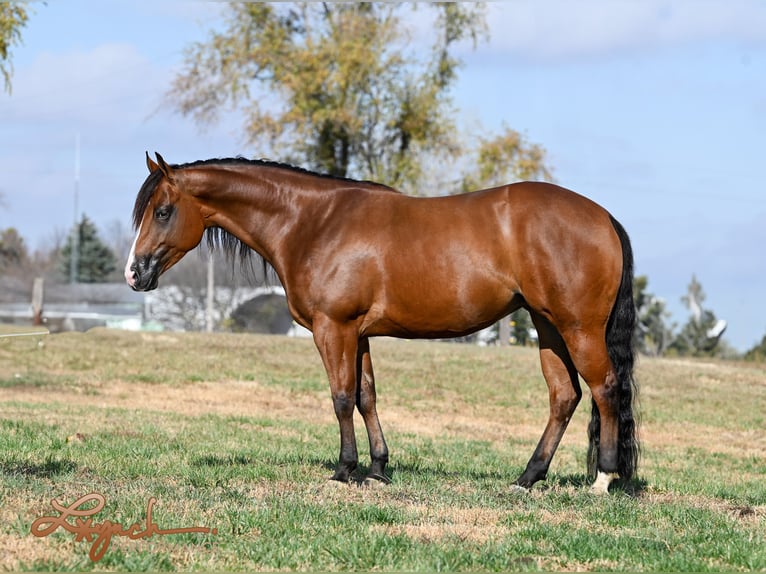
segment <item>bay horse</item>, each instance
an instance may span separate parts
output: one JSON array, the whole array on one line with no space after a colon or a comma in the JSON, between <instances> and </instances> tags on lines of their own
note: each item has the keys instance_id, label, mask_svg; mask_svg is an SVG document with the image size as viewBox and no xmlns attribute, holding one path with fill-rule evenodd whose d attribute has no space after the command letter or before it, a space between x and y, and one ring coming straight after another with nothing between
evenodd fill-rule
<instances>
[{"instance_id":1,"label":"bay horse","mask_svg":"<svg viewBox=\"0 0 766 574\"><path fill-rule=\"evenodd\" d=\"M582 394L578 374L588 384L592 398L588 461L593 492L605 493L614 479L630 480L636 470L639 447L633 404L637 389L633 376L634 356L632 341L635 322L632 249L624 228L602 207L580 195L550 183L522 182L464 194L435 197L412 197L378 183L328 176L268 160L214 159L169 166L158 153L153 160L146 154L149 173L137 196L132 216L136 234L125 268L126 282L137 292L157 288L159 276L200 243L206 231L209 244L245 256L255 252L274 269L285 290L289 311L297 323L311 330L329 379L332 400L340 431L340 455L332 480L348 482L359 461L352 413L358 408L369 437L371 464L365 482L390 482L384 471L390 457L376 409L376 394L369 337L438 338L463 336L491 325L520 307L526 307L537 330L542 371L549 390L550 416L541 438L516 486L526 489L545 478L555 452Z\"/></svg>"}]
</instances>

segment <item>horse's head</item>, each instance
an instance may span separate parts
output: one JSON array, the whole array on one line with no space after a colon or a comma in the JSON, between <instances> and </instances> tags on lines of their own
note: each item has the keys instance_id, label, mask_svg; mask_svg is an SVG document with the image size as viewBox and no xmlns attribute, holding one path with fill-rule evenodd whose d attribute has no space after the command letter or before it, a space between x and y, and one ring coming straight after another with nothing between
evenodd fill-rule
<instances>
[{"instance_id":1,"label":"horse's head","mask_svg":"<svg viewBox=\"0 0 766 574\"><path fill-rule=\"evenodd\" d=\"M146 159L150 173L139 192L133 212L133 219L136 235L125 268L125 277L128 284L136 291L148 291L157 287L159 276L177 262L189 251L198 245L204 232L204 221L199 205L190 194L183 192L181 185L182 178L166 163L160 155L156 154L157 162L153 161L147 153Z\"/></svg>"}]
</instances>

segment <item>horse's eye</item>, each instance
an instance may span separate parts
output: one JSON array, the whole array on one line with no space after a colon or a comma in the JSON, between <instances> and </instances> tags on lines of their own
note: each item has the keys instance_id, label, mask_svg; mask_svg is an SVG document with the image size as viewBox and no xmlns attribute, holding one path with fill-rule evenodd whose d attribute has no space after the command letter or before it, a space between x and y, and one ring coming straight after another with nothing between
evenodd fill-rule
<instances>
[{"instance_id":1,"label":"horse's eye","mask_svg":"<svg viewBox=\"0 0 766 574\"><path fill-rule=\"evenodd\" d=\"M160 206L155 211L155 219L159 221L166 221L169 219L172 212L172 206Z\"/></svg>"}]
</instances>

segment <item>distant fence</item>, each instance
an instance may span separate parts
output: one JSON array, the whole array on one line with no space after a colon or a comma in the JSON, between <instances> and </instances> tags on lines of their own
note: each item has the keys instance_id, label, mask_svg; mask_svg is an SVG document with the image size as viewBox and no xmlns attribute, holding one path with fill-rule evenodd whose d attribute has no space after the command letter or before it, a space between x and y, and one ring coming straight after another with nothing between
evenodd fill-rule
<instances>
[{"instance_id":1,"label":"distant fence","mask_svg":"<svg viewBox=\"0 0 766 574\"><path fill-rule=\"evenodd\" d=\"M123 283L73 284L44 284L41 278L30 282L12 278L0 278L0 324L21 326L42 325L53 333L64 331L85 331L93 327L103 326L128 330L202 330L205 316L204 299L187 288L169 285L148 293L134 292ZM241 288L216 287L215 307L212 311L218 325L228 329L304 336L310 333L294 324L287 309L284 289L280 286ZM270 314L247 313L258 300L264 302L271 298ZM242 324L236 325L235 316Z\"/></svg>"},{"instance_id":2,"label":"distant fence","mask_svg":"<svg viewBox=\"0 0 766 574\"><path fill-rule=\"evenodd\" d=\"M54 284L44 285L43 280L39 278L30 283L15 279L3 278L0 282L0 323L23 326L28 325L43 325L52 332L77 330L83 331L96 326L108 326L126 329L141 329L144 317L145 295L128 289L124 284L99 283L95 284Z\"/></svg>"}]
</instances>

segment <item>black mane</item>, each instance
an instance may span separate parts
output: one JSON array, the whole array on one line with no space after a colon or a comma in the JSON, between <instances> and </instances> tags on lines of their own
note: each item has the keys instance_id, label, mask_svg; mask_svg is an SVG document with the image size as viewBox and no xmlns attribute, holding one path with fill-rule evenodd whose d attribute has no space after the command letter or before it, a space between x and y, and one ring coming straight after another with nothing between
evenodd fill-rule
<instances>
[{"instance_id":1,"label":"black mane","mask_svg":"<svg viewBox=\"0 0 766 574\"><path fill-rule=\"evenodd\" d=\"M361 180L314 171L290 164L264 159L250 159L239 156L232 158L216 158L204 160L197 160L193 162L169 166L173 169L180 169L203 166L214 165L246 165L277 168L326 179L330 179L344 182L378 186L394 191L394 188L375 182L368 180Z\"/></svg>"}]
</instances>

